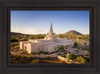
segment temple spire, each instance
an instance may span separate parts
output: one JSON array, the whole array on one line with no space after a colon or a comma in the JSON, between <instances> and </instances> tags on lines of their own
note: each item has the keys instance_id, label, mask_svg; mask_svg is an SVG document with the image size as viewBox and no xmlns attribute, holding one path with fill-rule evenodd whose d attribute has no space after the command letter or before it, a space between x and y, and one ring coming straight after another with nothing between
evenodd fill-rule
<instances>
[{"instance_id":1,"label":"temple spire","mask_svg":"<svg viewBox=\"0 0 100 74\"><path fill-rule=\"evenodd\" d=\"M57 42L58 40L55 33L53 31L52 22L51 20L51 24L50 29L45 38L45 39L49 40L53 40L53 41Z\"/></svg>"},{"instance_id":2,"label":"temple spire","mask_svg":"<svg viewBox=\"0 0 100 74\"><path fill-rule=\"evenodd\" d=\"M52 26L52 22L51 20L50 32L53 32Z\"/></svg>"}]
</instances>

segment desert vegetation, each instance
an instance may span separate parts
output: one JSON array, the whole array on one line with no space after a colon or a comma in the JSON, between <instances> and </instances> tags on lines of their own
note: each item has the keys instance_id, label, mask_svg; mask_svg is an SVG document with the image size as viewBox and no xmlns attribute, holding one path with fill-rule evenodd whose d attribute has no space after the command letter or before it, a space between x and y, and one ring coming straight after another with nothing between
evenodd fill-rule
<instances>
[{"instance_id":1,"label":"desert vegetation","mask_svg":"<svg viewBox=\"0 0 100 74\"><path fill-rule=\"evenodd\" d=\"M11 54L11 63L49 63L47 62L51 63L55 62L53 63L67 63L65 62L61 62L63 61L56 59L58 58L52 58L49 56L55 53L58 53L56 54L64 57L68 59L68 60L72 60L76 62L79 62L80 64L89 63L89 51L90 49L88 43L89 45L89 35L82 35L84 34L75 35L61 34L57 34L57 37L60 38L64 38L71 39L75 41L73 46L71 47L73 48L68 51L65 51L64 48L64 46L62 45L57 48L60 50L50 53L41 51L37 53L34 53L34 51L30 54L26 51L19 48L19 41L26 41L30 39L42 39L47 35L43 34L33 35L21 34L15 33L11 33L11 44L10 48L11 46L11 52L10 50ZM34 55L38 55L41 56L41 54L47 55L46 58L47 59L34 58ZM74 53L71 53L70 50L74 50ZM82 53L82 55L78 53L82 52L80 51L84 51Z\"/></svg>"}]
</instances>

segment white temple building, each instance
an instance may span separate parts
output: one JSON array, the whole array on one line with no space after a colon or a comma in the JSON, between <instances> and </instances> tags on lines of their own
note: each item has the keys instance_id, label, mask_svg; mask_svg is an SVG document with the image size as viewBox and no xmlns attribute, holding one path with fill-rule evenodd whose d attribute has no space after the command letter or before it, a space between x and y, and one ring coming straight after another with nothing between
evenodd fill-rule
<instances>
[{"instance_id":1,"label":"white temple building","mask_svg":"<svg viewBox=\"0 0 100 74\"><path fill-rule=\"evenodd\" d=\"M63 45L66 51L66 49L69 49L73 46L74 42L73 40L68 40L65 38L61 39L56 37L56 35L53 31L52 25L52 21L51 23L50 30L49 31L44 39L31 39L28 41L20 41L20 49L26 50L28 53L35 52L33 53L37 53L41 51L50 53L58 50L58 46Z\"/></svg>"}]
</instances>

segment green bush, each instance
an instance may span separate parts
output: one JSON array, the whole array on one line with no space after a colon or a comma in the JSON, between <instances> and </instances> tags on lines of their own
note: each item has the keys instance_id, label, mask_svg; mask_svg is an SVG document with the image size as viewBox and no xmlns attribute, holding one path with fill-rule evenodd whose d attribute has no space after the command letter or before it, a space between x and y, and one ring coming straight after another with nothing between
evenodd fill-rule
<instances>
[{"instance_id":1,"label":"green bush","mask_svg":"<svg viewBox=\"0 0 100 74\"><path fill-rule=\"evenodd\" d=\"M76 42L74 42L74 46L72 47L77 48L78 47L78 43Z\"/></svg>"},{"instance_id":2,"label":"green bush","mask_svg":"<svg viewBox=\"0 0 100 74\"><path fill-rule=\"evenodd\" d=\"M77 55L72 54L71 57L72 60L77 58Z\"/></svg>"},{"instance_id":3,"label":"green bush","mask_svg":"<svg viewBox=\"0 0 100 74\"><path fill-rule=\"evenodd\" d=\"M59 47L58 45L58 49L61 51L64 51L64 47L65 46L61 45Z\"/></svg>"}]
</instances>

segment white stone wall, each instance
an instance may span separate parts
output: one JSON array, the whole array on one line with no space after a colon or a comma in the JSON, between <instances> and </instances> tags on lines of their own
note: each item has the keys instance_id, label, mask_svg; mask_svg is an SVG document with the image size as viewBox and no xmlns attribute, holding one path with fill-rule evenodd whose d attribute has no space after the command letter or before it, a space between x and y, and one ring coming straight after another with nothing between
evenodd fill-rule
<instances>
[{"instance_id":1,"label":"white stone wall","mask_svg":"<svg viewBox=\"0 0 100 74\"><path fill-rule=\"evenodd\" d=\"M55 42L51 40L44 40L38 39L34 39L32 43L32 40L28 41L21 41L20 44L20 49L24 49L25 45L27 49L25 49L29 52L27 53L35 52L33 53L37 53L41 51L45 52L49 52L50 53L55 51L58 50L58 46L63 45L66 49L66 45L67 45L69 50L72 46L74 42L70 40L64 39L59 39L60 42ZM34 40L37 40L39 42L34 42ZM55 50L55 48L56 48L56 49Z\"/></svg>"},{"instance_id":2,"label":"white stone wall","mask_svg":"<svg viewBox=\"0 0 100 74\"><path fill-rule=\"evenodd\" d=\"M37 44L31 44L31 51L37 53L40 51L38 49L41 47Z\"/></svg>"},{"instance_id":3,"label":"white stone wall","mask_svg":"<svg viewBox=\"0 0 100 74\"><path fill-rule=\"evenodd\" d=\"M20 41L20 46L19 44L20 48L20 49L24 49L24 45L23 41Z\"/></svg>"},{"instance_id":4,"label":"white stone wall","mask_svg":"<svg viewBox=\"0 0 100 74\"><path fill-rule=\"evenodd\" d=\"M29 53L33 52L31 50L31 44L29 43L27 43L27 52Z\"/></svg>"}]
</instances>

